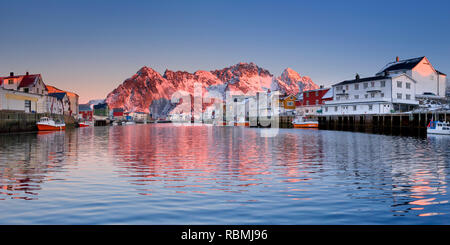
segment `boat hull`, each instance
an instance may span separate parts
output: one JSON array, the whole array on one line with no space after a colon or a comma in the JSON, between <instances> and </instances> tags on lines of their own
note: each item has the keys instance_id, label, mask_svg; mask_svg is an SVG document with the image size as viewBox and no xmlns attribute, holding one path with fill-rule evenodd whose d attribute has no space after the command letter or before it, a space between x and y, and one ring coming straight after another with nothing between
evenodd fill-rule
<instances>
[{"instance_id":1,"label":"boat hull","mask_svg":"<svg viewBox=\"0 0 450 245\"><path fill-rule=\"evenodd\" d=\"M55 126L43 124L37 124L38 130L41 131L58 131L65 130L65 126Z\"/></svg>"},{"instance_id":2,"label":"boat hull","mask_svg":"<svg viewBox=\"0 0 450 245\"><path fill-rule=\"evenodd\" d=\"M318 128L318 123L305 123L303 124L293 124L294 128Z\"/></svg>"},{"instance_id":3,"label":"boat hull","mask_svg":"<svg viewBox=\"0 0 450 245\"><path fill-rule=\"evenodd\" d=\"M249 122L238 122L234 124L236 125L234 126L243 126L248 127L249 126Z\"/></svg>"},{"instance_id":4,"label":"boat hull","mask_svg":"<svg viewBox=\"0 0 450 245\"><path fill-rule=\"evenodd\" d=\"M450 131L448 130L432 130L428 129L427 132L427 134L433 134L446 135L450 135Z\"/></svg>"}]
</instances>

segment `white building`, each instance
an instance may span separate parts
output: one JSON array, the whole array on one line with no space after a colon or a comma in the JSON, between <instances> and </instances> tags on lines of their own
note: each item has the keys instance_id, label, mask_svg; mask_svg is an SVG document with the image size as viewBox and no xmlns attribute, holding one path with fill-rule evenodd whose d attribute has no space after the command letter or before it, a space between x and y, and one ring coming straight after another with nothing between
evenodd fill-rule
<instances>
[{"instance_id":1,"label":"white building","mask_svg":"<svg viewBox=\"0 0 450 245\"><path fill-rule=\"evenodd\" d=\"M375 76L392 75L400 74L404 73L416 81L416 94L421 95L425 94L434 95L441 97L445 97L446 89L446 85L447 75L435 69L431 64L427 58L425 56L411 59L401 60L397 57L396 61L389 63L380 71Z\"/></svg>"},{"instance_id":2,"label":"white building","mask_svg":"<svg viewBox=\"0 0 450 245\"><path fill-rule=\"evenodd\" d=\"M419 104L415 99L417 82L408 75L404 73L400 74L395 74L383 75L372 77L360 78L358 74L354 80L349 80L333 85L333 101L326 101L322 109L323 115L338 115L361 114L378 114L410 111Z\"/></svg>"},{"instance_id":3,"label":"white building","mask_svg":"<svg viewBox=\"0 0 450 245\"><path fill-rule=\"evenodd\" d=\"M45 96L36 94L32 94L20 91L15 90L7 89L0 87L0 110L22 111L29 113L40 113L44 111L44 103Z\"/></svg>"}]
</instances>

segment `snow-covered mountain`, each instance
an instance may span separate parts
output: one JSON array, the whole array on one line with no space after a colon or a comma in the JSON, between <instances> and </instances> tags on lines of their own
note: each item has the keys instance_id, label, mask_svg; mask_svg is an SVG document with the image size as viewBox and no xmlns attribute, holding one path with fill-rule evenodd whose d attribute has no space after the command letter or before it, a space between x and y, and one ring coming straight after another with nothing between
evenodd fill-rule
<instances>
[{"instance_id":1,"label":"snow-covered mountain","mask_svg":"<svg viewBox=\"0 0 450 245\"><path fill-rule=\"evenodd\" d=\"M253 63L239 63L237 64L220 70L208 71L198 71L191 73L184 71L174 71L166 70L163 75L148 67L143 67L135 74L130 78L126 79L123 83L107 95L106 101L110 108L123 108L127 111L145 112L149 113L151 107L151 112L156 116L165 116L177 106L169 101L175 92L187 93L194 96L194 84L198 83L202 85L202 94L208 93L211 98L223 99L225 92L237 93L250 95L260 91L279 91L283 94L296 94L304 90L318 89L318 87L309 77L300 75L290 68L285 69L280 77L275 77L267 70L259 67Z\"/></svg>"}]
</instances>

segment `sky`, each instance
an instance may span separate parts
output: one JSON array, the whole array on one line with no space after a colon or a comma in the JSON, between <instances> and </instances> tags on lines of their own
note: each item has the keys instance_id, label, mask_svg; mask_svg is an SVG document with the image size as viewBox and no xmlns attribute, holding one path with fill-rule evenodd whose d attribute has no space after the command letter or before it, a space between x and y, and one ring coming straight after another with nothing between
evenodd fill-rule
<instances>
[{"instance_id":1,"label":"sky","mask_svg":"<svg viewBox=\"0 0 450 245\"><path fill-rule=\"evenodd\" d=\"M0 0L0 33L0 76L8 76L10 71L22 75L26 72L42 74L45 83L79 94L81 104L93 99L101 99L144 66L149 66L162 74L166 69L188 71L221 69L242 62L252 62L278 76L288 66L303 75L310 76L315 83L327 86L354 77L357 72L362 76L372 76L398 55L401 59L426 56L435 67L442 72L450 75L450 1L414 1L314 1L216 0L212 1L190 0L181 1L93 0L85 1L51 0Z\"/></svg>"}]
</instances>

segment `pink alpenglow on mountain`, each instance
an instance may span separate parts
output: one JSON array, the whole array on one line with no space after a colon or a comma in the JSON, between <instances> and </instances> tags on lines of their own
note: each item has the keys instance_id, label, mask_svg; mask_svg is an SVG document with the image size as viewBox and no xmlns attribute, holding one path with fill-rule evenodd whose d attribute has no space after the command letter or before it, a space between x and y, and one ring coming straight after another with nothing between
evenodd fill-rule
<instances>
[{"instance_id":1,"label":"pink alpenglow on mountain","mask_svg":"<svg viewBox=\"0 0 450 245\"><path fill-rule=\"evenodd\" d=\"M126 79L123 83L107 95L106 101L110 108L123 108L128 111L152 113L154 117L166 117L179 103L171 103L172 95L176 92L188 94L193 98L194 92L194 84L198 83L202 85L201 89L203 95L207 94L213 100L207 101L203 101L203 106L213 103L214 99L223 99L226 92L251 95L261 91L279 91L283 94L297 94L304 90L318 89L318 87L309 77L305 76L301 77L298 73L289 68L285 69L280 77L276 78L269 71L259 67L253 63L240 63L220 70L208 71L198 71L191 73L184 71L175 71L166 70L163 76L150 67L143 67L135 74L130 78Z\"/></svg>"}]
</instances>

